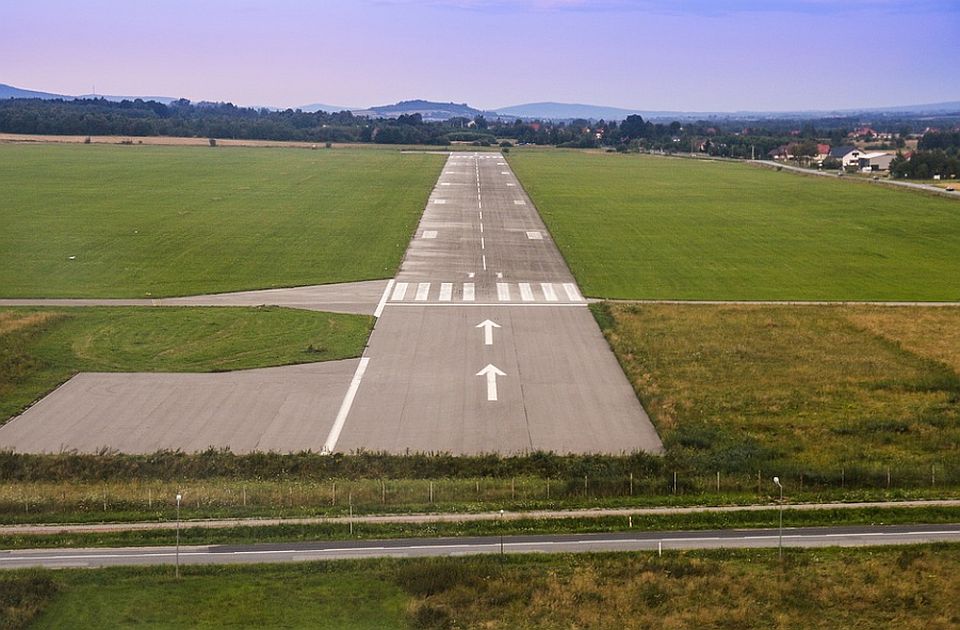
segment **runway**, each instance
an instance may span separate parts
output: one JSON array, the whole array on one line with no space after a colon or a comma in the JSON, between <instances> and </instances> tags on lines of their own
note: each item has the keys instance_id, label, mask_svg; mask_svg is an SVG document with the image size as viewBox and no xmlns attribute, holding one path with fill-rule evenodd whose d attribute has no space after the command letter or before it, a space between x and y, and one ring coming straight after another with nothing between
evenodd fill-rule
<instances>
[{"instance_id":1,"label":"runway","mask_svg":"<svg viewBox=\"0 0 960 630\"><path fill-rule=\"evenodd\" d=\"M328 451L446 452L454 454L521 453L539 450L569 453L661 452L661 442L599 329L561 255L533 205L501 154L453 153L447 161L395 280L385 288L382 312L363 356L369 360L341 429L327 440Z\"/></svg>"},{"instance_id":2,"label":"runway","mask_svg":"<svg viewBox=\"0 0 960 630\"><path fill-rule=\"evenodd\" d=\"M2 302L79 306L103 305L208 306L275 304L287 307L373 314L378 320L361 360L218 374L79 374L0 429L0 447L22 452L96 452L104 448L135 454L167 449L193 452L215 447L239 452L312 450L326 452L382 451L392 453L517 454L540 450L567 453L662 452L662 443L587 307L587 303L533 205L501 154L456 152L449 157L394 280L152 300L23 300Z\"/></svg>"},{"instance_id":3,"label":"runway","mask_svg":"<svg viewBox=\"0 0 960 630\"><path fill-rule=\"evenodd\" d=\"M511 553L562 553L716 549L776 548L780 540L778 529L757 530L715 530L693 531L627 532L569 535L497 536L478 537L309 542L242 545L181 546L178 554L175 547L21 550L0 551L0 569L36 567L57 568L89 568L140 565L172 565L178 561L183 565L275 563L388 557L403 558ZM782 540L784 547L792 548L843 547L914 544L941 542L960 542L960 524L942 525L853 526L785 529Z\"/></svg>"}]
</instances>

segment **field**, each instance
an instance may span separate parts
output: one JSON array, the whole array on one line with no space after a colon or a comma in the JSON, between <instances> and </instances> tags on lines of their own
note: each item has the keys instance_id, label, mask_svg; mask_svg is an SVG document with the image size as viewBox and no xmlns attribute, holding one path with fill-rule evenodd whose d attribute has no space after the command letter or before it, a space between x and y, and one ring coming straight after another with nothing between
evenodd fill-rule
<instances>
[{"instance_id":1,"label":"field","mask_svg":"<svg viewBox=\"0 0 960 630\"><path fill-rule=\"evenodd\" d=\"M0 310L0 424L76 373L82 371L131 372L205 372L242 369L355 357L361 353L372 325L370 317L272 308L123 308L73 308L69 309L25 308Z\"/></svg>"},{"instance_id":2,"label":"field","mask_svg":"<svg viewBox=\"0 0 960 630\"><path fill-rule=\"evenodd\" d=\"M730 163L647 156L557 151L517 151L510 153L509 161L536 205L586 295L622 299L803 300L908 300L927 301L960 300L960 203L907 191L857 185L825 178L808 178Z\"/></svg>"},{"instance_id":3,"label":"field","mask_svg":"<svg viewBox=\"0 0 960 630\"><path fill-rule=\"evenodd\" d=\"M960 605L955 595L960 587L960 546L941 545L897 548L789 551L781 564L775 550L743 551L671 552L661 558L645 553L488 557L352 561L281 566L187 567L180 582L174 579L171 568L40 571L20 571L0 576L0 591L8 592L3 613L12 621L36 621L35 627L119 627L138 625L209 627L242 626L369 628L626 628L716 627L721 628L828 628L845 627L950 628L960 623Z\"/></svg>"},{"instance_id":4,"label":"field","mask_svg":"<svg viewBox=\"0 0 960 630\"><path fill-rule=\"evenodd\" d=\"M952 464L960 453L960 309L912 307L838 307L643 305L604 304L593 308L608 339L673 457L701 470L769 470L772 465L807 475L808 482L820 476L839 476L843 470L873 470L878 480L889 467L931 477L931 467Z\"/></svg>"},{"instance_id":5,"label":"field","mask_svg":"<svg viewBox=\"0 0 960 630\"><path fill-rule=\"evenodd\" d=\"M0 297L155 297L384 278L393 276L444 161L444 156L381 150L299 150L274 148L0 144L0 225Z\"/></svg>"}]
</instances>

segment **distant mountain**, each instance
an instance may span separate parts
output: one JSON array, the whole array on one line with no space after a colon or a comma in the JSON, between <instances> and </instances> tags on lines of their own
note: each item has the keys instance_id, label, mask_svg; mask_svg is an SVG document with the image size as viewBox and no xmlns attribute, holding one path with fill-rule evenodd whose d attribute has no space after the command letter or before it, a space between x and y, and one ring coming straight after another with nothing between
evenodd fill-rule
<instances>
[{"instance_id":1,"label":"distant mountain","mask_svg":"<svg viewBox=\"0 0 960 630\"><path fill-rule=\"evenodd\" d=\"M314 103L312 104L305 105L295 108L305 112L312 113L321 111L329 113L338 113L344 111L352 111L360 108L347 107L318 103Z\"/></svg>"},{"instance_id":2,"label":"distant mountain","mask_svg":"<svg viewBox=\"0 0 960 630\"><path fill-rule=\"evenodd\" d=\"M426 121L443 121L456 117L474 118L485 113L466 104L432 102L424 100L411 100L409 101L402 101L395 104L372 107L365 110L355 110L353 114L378 118L395 118L401 115L409 115L419 113Z\"/></svg>"},{"instance_id":3,"label":"distant mountain","mask_svg":"<svg viewBox=\"0 0 960 630\"><path fill-rule=\"evenodd\" d=\"M0 99L11 99L18 98L31 99L29 98L46 100L57 99L70 99L74 97L37 91L23 89L5 84L0 84Z\"/></svg>"},{"instance_id":4,"label":"distant mountain","mask_svg":"<svg viewBox=\"0 0 960 630\"><path fill-rule=\"evenodd\" d=\"M532 118L556 120L577 119L575 118L589 119L622 120L632 114L646 115L644 112L613 107L579 104L574 104L551 102L541 102L518 105L497 109L496 113L502 117Z\"/></svg>"}]
</instances>

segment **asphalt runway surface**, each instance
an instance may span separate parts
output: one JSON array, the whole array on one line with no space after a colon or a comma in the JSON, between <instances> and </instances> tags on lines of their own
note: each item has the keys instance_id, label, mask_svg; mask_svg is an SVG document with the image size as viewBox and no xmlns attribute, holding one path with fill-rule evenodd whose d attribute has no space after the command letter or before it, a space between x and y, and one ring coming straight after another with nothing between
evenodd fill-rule
<instances>
[{"instance_id":1,"label":"asphalt runway surface","mask_svg":"<svg viewBox=\"0 0 960 630\"><path fill-rule=\"evenodd\" d=\"M88 568L139 565L173 565L178 561L183 565L274 563L386 557L401 558L475 555L486 554L610 552L705 549L776 548L780 542L779 530L775 529L731 530L624 532L581 534L394 539L390 540L332 541L239 545L181 546L178 554L175 547L81 548L0 551L0 570L33 567L62 568ZM854 526L840 527L791 528L783 530L782 546L790 548L845 547L916 544L942 542L960 542L960 524L941 525Z\"/></svg>"},{"instance_id":2,"label":"asphalt runway surface","mask_svg":"<svg viewBox=\"0 0 960 630\"><path fill-rule=\"evenodd\" d=\"M367 313L379 318L361 360L220 374L80 374L0 429L0 447L22 452L97 451L104 448L139 454L164 449L198 451L217 446L241 453L255 450L347 452L360 451L519 454L539 450L570 453L662 452L662 443L589 311L586 302L533 205L500 153L454 153L449 156L395 280L152 300L4 300L0 305L37 304L59 305L248 306L267 304L316 310Z\"/></svg>"},{"instance_id":3,"label":"asphalt runway surface","mask_svg":"<svg viewBox=\"0 0 960 630\"><path fill-rule=\"evenodd\" d=\"M0 429L0 447L28 453L54 453L73 450L93 454L105 448L127 453L150 453L165 449L192 452L228 447L234 452L310 450L320 451L334 420L344 392L360 360L356 359L253 370L205 374L81 373Z\"/></svg>"},{"instance_id":4,"label":"asphalt runway surface","mask_svg":"<svg viewBox=\"0 0 960 630\"><path fill-rule=\"evenodd\" d=\"M446 452L454 454L521 453L539 450L569 453L661 452L661 442L598 327L539 215L501 154L451 154L433 192L396 278L384 291L384 306L364 356L369 360L342 426L335 428L326 444L328 451Z\"/></svg>"}]
</instances>

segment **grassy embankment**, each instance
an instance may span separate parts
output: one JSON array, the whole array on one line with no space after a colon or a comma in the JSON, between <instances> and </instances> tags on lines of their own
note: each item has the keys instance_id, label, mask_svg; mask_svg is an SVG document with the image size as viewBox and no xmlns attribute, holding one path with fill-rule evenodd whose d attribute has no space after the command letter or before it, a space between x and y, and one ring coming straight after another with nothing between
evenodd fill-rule
<instances>
[{"instance_id":1,"label":"grassy embankment","mask_svg":"<svg viewBox=\"0 0 960 630\"><path fill-rule=\"evenodd\" d=\"M8 621L36 627L121 627L131 624L192 627L261 626L363 628L561 628L672 628L676 627L783 628L889 627L922 629L955 627L960 621L960 545L867 549L788 550L782 563L774 550L671 552L660 558L648 553L591 554L348 561L277 566L187 567L179 582L168 567L99 570L17 571L0 576Z\"/></svg>"},{"instance_id":2,"label":"grassy embankment","mask_svg":"<svg viewBox=\"0 0 960 630\"><path fill-rule=\"evenodd\" d=\"M372 317L312 312L278 308L178 308L121 307L117 308L21 308L0 310L0 424L79 371L122 372L212 372L347 358L360 355L372 325Z\"/></svg>"},{"instance_id":3,"label":"grassy embankment","mask_svg":"<svg viewBox=\"0 0 960 630\"><path fill-rule=\"evenodd\" d=\"M295 150L264 148L217 148L154 146L34 145L0 144L0 225L0 297L155 297L351 281L393 276L444 161L444 156L381 150Z\"/></svg>"},{"instance_id":4,"label":"grassy embankment","mask_svg":"<svg viewBox=\"0 0 960 630\"><path fill-rule=\"evenodd\" d=\"M960 300L960 212L955 201L902 190L859 186L826 178L809 178L731 163L646 156L560 151L547 152L518 150L510 153L509 161L537 207L586 295L622 299L802 300Z\"/></svg>"}]
</instances>

